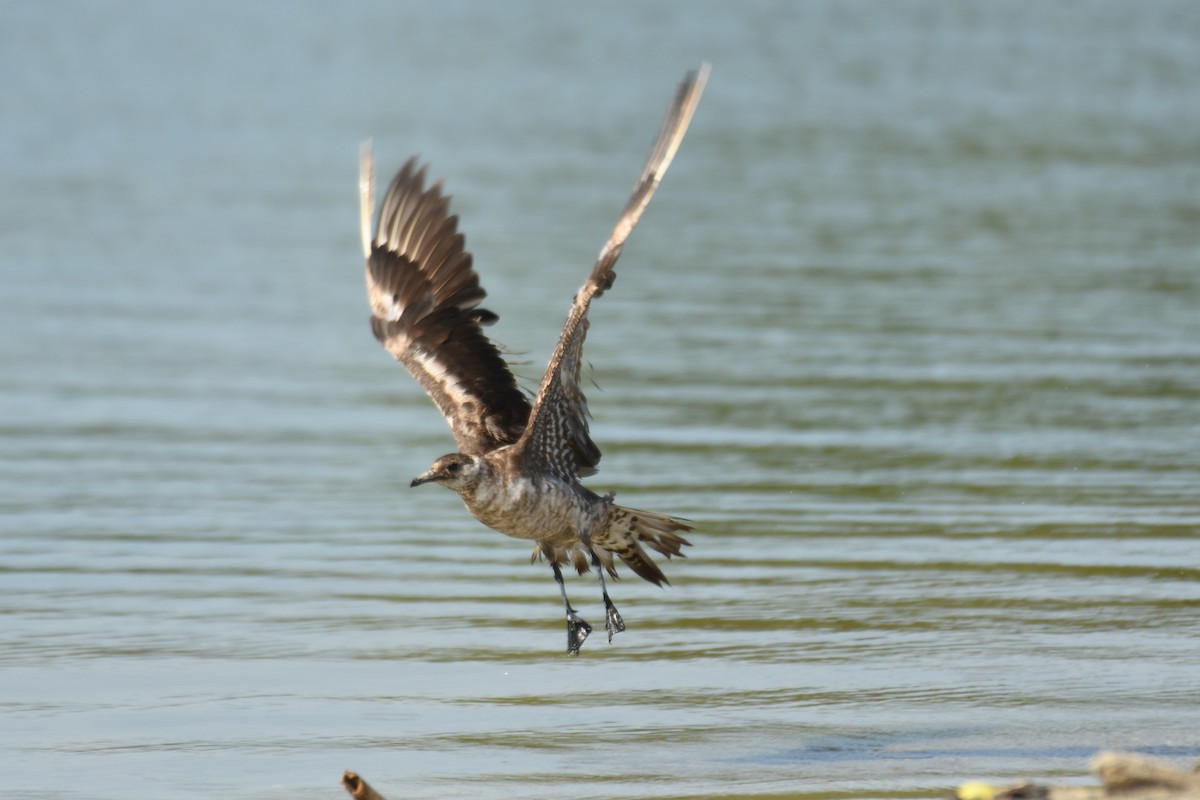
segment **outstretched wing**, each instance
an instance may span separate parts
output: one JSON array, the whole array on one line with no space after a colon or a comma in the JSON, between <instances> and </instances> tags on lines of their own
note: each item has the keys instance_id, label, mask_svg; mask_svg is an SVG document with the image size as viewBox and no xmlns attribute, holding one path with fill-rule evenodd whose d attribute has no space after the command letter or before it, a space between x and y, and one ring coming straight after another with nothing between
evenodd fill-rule
<instances>
[{"instance_id":1,"label":"outstretched wing","mask_svg":"<svg viewBox=\"0 0 1200 800\"><path fill-rule=\"evenodd\" d=\"M528 424L517 445L518 452L532 470L546 471L566 479L593 474L602 455L589 435L587 402L579 383L583 344L588 327L587 315L591 300L611 288L616 276L612 267L678 149L693 116L709 74L709 66L705 63L700 69L689 73L676 92L635 188L612 233L605 244L589 277L575 297L559 341L542 380Z\"/></svg>"},{"instance_id":2,"label":"outstretched wing","mask_svg":"<svg viewBox=\"0 0 1200 800\"><path fill-rule=\"evenodd\" d=\"M499 319L491 312L477 306L486 297L457 227L458 218L449 214L449 197L443 197L440 183L424 189L426 167L417 168L415 158L408 160L389 186L381 208L373 241L370 234L373 194L373 165L369 146L364 146L360 167L362 227L368 297L373 314L371 325L376 338L420 383L444 415L454 435L460 452L479 455L516 441L524 430L531 406L496 346L483 333L481 327Z\"/></svg>"}]
</instances>

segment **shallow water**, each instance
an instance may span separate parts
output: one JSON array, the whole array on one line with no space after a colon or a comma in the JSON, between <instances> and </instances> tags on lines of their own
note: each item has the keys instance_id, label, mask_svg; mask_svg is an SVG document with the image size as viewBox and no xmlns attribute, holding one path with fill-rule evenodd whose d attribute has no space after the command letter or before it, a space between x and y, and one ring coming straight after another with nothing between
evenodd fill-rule
<instances>
[{"instance_id":1,"label":"shallow water","mask_svg":"<svg viewBox=\"0 0 1200 800\"><path fill-rule=\"evenodd\" d=\"M871 3L618 5L592 8L281 4L200 7L9 4L0 10L0 62L11 83L0 97L0 276L0 711L0 798L338 797L341 770L354 768L387 795L418 797L936 796L966 778L1075 780L1098 748L1129 748L1190 761L1200 755L1195 708L1200 691L1200 232L1200 103L1195 102L1200 16L1189 3L977 6ZM689 558L668 563L668 591L626 579L612 588L630 629L609 646L595 633L578 659L566 659L557 591L544 565L529 566L527 547L475 524L450 493L406 484L453 443L430 402L369 336L357 240L356 146L372 134L383 172L419 151L446 180L499 324L493 329L534 386L569 302L623 202L675 81L703 59L715 72L688 139L618 267L618 285L592 308L593 432L606 457L590 485L629 504L695 519ZM586 576L568 582L581 613L602 622L598 591Z\"/></svg>"}]
</instances>

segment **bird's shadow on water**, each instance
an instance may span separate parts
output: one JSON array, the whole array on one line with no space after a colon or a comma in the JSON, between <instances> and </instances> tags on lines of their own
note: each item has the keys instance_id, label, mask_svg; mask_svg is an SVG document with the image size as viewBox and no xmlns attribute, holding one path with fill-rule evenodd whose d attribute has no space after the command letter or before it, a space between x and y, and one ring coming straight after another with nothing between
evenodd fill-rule
<instances>
[{"instance_id":1,"label":"bird's shadow on water","mask_svg":"<svg viewBox=\"0 0 1200 800\"><path fill-rule=\"evenodd\" d=\"M773 764L822 763L887 760L974 759L1000 759L1018 761L1057 759L1085 762L1093 757L1103 748L1092 745L1077 745L1056 747L961 747L915 744L913 735L896 734L891 735L833 736L820 737L803 746L777 750L761 754L729 759L734 763ZM1194 759L1200 757L1200 745L1140 745L1134 749L1140 754L1168 759ZM963 738L978 731L959 729L934 732L922 731L920 739L932 737L941 740Z\"/></svg>"}]
</instances>

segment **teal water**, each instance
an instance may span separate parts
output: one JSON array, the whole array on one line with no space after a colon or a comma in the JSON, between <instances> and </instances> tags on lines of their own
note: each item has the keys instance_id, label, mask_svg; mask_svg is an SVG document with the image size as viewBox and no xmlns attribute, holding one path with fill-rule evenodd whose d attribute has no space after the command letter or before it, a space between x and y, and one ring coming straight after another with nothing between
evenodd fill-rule
<instances>
[{"instance_id":1,"label":"teal water","mask_svg":"<svg viewBox=\"0 0 1200 800\"><path fill-rule=\"evenodd\" d=\"M1200 755L1194 712L1200 685L1200 144L1200 14L1189 4L719 3L592 6L261 3L197 6L73 2L0 6L0 297L0 798L333 798L348 767L391 797L935 797L966 778L1078 780L1097 749L1129 748L1187 761ZM590 485L629 504L695 519L689 559L668 564L669 591L625 579L612 588L630 630L566 660L558 594L544 565L528 565L528 548L475 524L450 493L406 485L453 444L434 408L368 331L357 228L356 148L371 135L383 173L419 152L445 180L499 322L491 332L520 356L519 372L535 386L570 301L624 201L676 81L703 60L715 70L687 141L618 266L618 284L592 308L593 432L606 457ZM584 616L601 620L593 581L573 578L569 590Z\"/></svg>"}]
</instances>

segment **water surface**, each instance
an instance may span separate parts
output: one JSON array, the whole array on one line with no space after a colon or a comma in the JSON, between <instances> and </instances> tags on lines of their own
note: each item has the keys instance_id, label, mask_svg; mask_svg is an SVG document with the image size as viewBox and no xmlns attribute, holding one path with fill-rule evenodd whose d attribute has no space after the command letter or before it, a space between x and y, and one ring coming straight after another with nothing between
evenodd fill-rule
<instances>
[{"instance_id":1,"label":"water surface","mask_svg":"<svg viewBox=\"0 0 1200 800\"><path fill-rule=\"evenodd\" d=\"M1111 746L1194 760L1200 653L1200 157L1199 14L1189 3L966 6L952 3L668 4L585 7L273 3L195 7L74 3L1 9L0 248L0 702L0 798L333 798L348 767L393 797L937 796L965 778L1077 780L1092 752ZM595 634L578 659L566 659L557 592L545 565L529 566L527 547L475 524L450 493L406 484L453 444L431 403L370 337L361 281L355 174L358 141L373 134L383 171L420 151L445 178L500 323L493 329L534 386L572 296L620 208L676 81L704 59L715 71L687 142L618 266L619 282L592 310L593 431L606 456L591 485L630 504L695 519L690 558L668 564L669 591L625 579L613 591L630 629L610 646ZM601 622L598 592L587 577L568 582L581 613Z\"/></svg>"}]
</instances>

